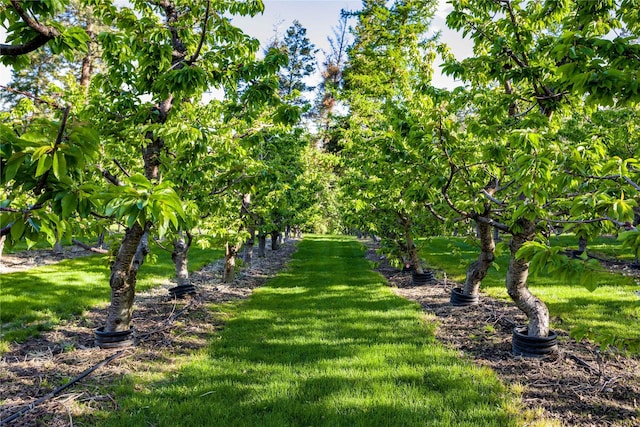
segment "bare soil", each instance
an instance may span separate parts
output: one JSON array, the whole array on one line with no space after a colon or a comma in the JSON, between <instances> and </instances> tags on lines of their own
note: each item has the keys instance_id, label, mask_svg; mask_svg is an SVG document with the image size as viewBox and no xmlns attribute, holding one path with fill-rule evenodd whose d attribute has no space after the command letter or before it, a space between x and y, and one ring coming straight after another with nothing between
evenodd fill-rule
<instances>
[{"instance_id":1,"label":"bare soil","mask_svg":"<svg viewBox=\"0 0 640 427\"><path fill-rule=\"evenodd\" d=\"M41 249L22 251L10 254L3 254L0 258L0 274L27 270L39 266L54 264L66 259L88 256L95 254L80 247L71 246L69 247L64 247L60 253L56 253L50 249Z\"/></svg>"},{"instance_id":2,"label":"bare soil","mask_svg":"<svg viewBox=\"0 0 640 427\"><path fill-rule=\"evenodd\" d=\"M158 363L151 365L148 361L167 361L161 365L168 371L174 369L173 360L182 355L190 354L209 345L212 334L222 328L226 319L224 310L211 310L211 304L228 302L247 298L255 288L262 285L284 267L295 249L295 241L289 240L277 251L267 250L266 258L254 258L251 268L242 270L231 284L222 283L223 262L214 263L191 275L191 280L197 289L197 295L179 300L169 297L168 289L176 285L168 281L146 293L137 294L133 319L139 343L134 347L127 349L117 358L67 389L6 425L15 426L45 426L50 427L92 425L92 413L98 410L115 410L119 405L106 386L115 383L128 374L140 375L158 368ZM118 353L119 349L105 350L94 347L94 329L104 325L107 312L106 303L35 338L14 346L0 358L0 419L5 419L112 355Z\"/></svg>"},{"instance_id":3,"label":"bare soil","mask_svg":"<svg viewBox=\"0 0 640 427\"><path fill-rule=\"evenodd\" d=\"M522 404L544 425L558 425L592 427L613 426L640 427L640 357L629 357L612 350L600 351L599 347L585 340L578 342L570 338L567 331L556 330L560 342L558 353L541 359L516 357L511 352L511 339L514 326L527 324L525 315L511 303L481 295L480 304L469 307L454 307L449 304L451 289L462 285L439 280L435 284L415 287L411 283L411 274L402 272L391 266L377 255L374 246L370 243L368 257L379 264L378 271L386 278L396 294L418 302L424 311L435 316L438 322L437 338L447 346L454 349L477 364L493 369L504 383L522 388Z\"/></svg>"}]
</instances>

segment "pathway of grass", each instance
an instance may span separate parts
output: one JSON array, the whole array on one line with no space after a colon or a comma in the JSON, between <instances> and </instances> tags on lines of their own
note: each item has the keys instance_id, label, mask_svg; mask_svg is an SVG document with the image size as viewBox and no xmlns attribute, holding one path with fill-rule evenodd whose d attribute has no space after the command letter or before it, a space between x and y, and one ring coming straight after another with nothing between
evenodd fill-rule
<instances>
[{"instance_id":1,"label":"pathway of grass","mask_svg":"<svg viewBox=\"0 0 640 427\"><path fill-rule=\"evenodd\" d=\"M463 426L507 426L516 424L508 410L513 402L492 372L461 360L455 352L443 348L434 341L434 322L425 320L419 305L396 296L384 284L382 277L372 271L360 244L348 238L314 237L303 240L289 267L239 306L221 334L213 339L210 349L183 361L179 370L170 374L155 374L153 378L131 378L119 388L117 399L121 409L115 413L103 413L104 419L93 419L96 424L114 426L148 425L165 426Z\"/></svg>"},{"instance_id":2,"label":"pathway of grass","mask_svg":"<svg viewBox=\"0 0 640 427\"><path fill-rule=\"evenodd\" d=\"M106 256L90 256L60 262L52 265L34 268L27 271L4 274L0 275L0 341L22 341L28 337L50 328L62 320L71 318L100 303L108 302L110 297L109 272ZM167 251L157 250L157 256L149 257L140 269L137 290L142 291L149 289L176 275L170 255ZM195 247L190 250L190 270L197 270L223 256L223 250L203 250Z\"/></svg>"},{"instance_id":3,"label":"pathway of grass","mask_svg":"<svg viewBox=\"0 0 640 427\"><path fill-rule=\"evenodd\" d=\"M640 302L636 293L640 288L640 283L630 277L603 272L598 277L599 287L592 293L579 284L567 283L542 275L529 278L530 289L548 305L552 319L552 327L582 333L600 344L614 340L622 345L626 342L637 341L640 337ZM451 280L464 282L467 266L476 259L480 248L463 238L437 237L430 238L421 251L421 255L432 267L446 271ZM505 276L508 264L508 254L504 253L496 259L498 270L492 268L482 284L482 288L489 296L508 299L505 287ZM591 244L591 249L606 253L618 255L623 254L618 242L601 238ZM570 246L571 242L566 237L554 242L563 246Z\"/></svg>"}]
</instances>

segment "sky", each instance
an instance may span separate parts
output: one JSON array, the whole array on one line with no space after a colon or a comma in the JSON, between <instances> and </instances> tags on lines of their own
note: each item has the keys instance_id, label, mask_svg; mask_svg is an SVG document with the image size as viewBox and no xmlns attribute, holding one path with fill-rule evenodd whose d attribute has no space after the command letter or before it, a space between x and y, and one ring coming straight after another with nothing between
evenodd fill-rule
<instances>
[{"instance_id":1,"label":"sky","mask_svg":"<svg viewBox=\"0 0 640 427\"><path fill-rule=\"evenodd\" d=\"M341 10L357 10L361 8L362 2L358 0L264 0L265 9L264 14L253 17L233 17L233 23L241 28L248 34L259 39L264 47L273 36L275 27L282 33L296 18L307 30L307 35L312 43L318 48L327 52L329 48L327 37L332 36L334 27L338 24ZM452 7L443 0L439 0L440 4L432 23L433 31L442 31L442 40L448 43L458 58L467 57L471 52L471 45L468 41L464 41L459 34L446 28L445 17ZM457 85L450 77L444 76L436 70L433 82L436 87L451 88ZM6 84L10 78L10 72L8 68L0 65L0 84ZM5 41L6 34L0 26L0 43ZM322 62L323 56L320 52L318 56L318 62Z\"/></svg>"}]
</instances>

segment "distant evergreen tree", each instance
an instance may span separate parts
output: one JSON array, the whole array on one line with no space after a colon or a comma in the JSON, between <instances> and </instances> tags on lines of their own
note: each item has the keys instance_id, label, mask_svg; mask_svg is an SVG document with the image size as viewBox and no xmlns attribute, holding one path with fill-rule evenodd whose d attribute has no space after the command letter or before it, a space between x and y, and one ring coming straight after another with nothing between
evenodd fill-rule
<instances>
[{"instance_id":1,"label":"distant evergreen tree","mask_svg":"<svg viewBox=\"0 0 640 427\"><path fill-rule=\"evenodd\" d=\"M306 35L307 31L296 19L291 26L287 29L282 42L277 35L267 49L276 48L287 54L288 58L288 64L280 69L278 74L279 86L279 93L281 97L296 105L302 106L309 103L304 98L304 94L314 90L314 86L309 86L305 80L314 73L316 69L315 56L317 50Z\"/></svg>"}]
</instances>

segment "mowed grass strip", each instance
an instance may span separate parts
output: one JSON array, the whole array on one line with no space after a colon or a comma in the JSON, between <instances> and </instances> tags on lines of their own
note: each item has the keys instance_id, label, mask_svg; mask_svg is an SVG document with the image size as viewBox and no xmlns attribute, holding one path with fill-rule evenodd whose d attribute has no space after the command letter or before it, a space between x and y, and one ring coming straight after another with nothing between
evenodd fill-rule
<instances>
[{"instance_id":1,"label":"mowed grass strip","mask_svg":"<svg viewBox=\"0 0 640 427\"><path fill-rule=\"evenodd\" d=\"M81 258L66 260L59 263L35 268L25 271L0 275L0 340L5 341L22 341L42 330L46 330L63 320L69 319L98 304L108 302L110 298L109 276L110 270L105 256L89 256ZM155 248L154 252L141 267L136 288L139 291L147 290L175 276L175 272L170 253ZM205 250L193 247L190 251L189 269L195 271L214 261L225 255L222 250Z\"/></svg>"},{"instance_id":2,"label":"mowed grass strip","mask_svg":"<svg viewBox=\"0 0 640 427\"><path fill-rule=\"evenodd\" d=\"M394 295L364 257L364 248L356 241L343 237L314 237L303 240L287 271L281 273L239 306L219 336L214 337L210 349L183 361L181 367L170 374L155 374L150 378L129 378L118 389L119 412L102 414L93 420L96 424L112 426L150 425L165 426L514 426L512 401L492 371L472 365L435 342L433 322L425 319L418 305Z\"/></svg>"},{"instance_id":3,"label":"mowed grass strip","mask_svg":"<svg viewBox=\"0 0 640 427\"><path fill-rule=\"evenodd\" d=\"M598 288L592 293L578 283L568 283L546 275L530 276L528 280L530 290L546 303L550 311L552 327L570 331L578 332L599 344L629 340L638 340L640 336L640 299L636 293L640 288L640 282L632 277L602 271L597 274ZM452 280L464 282L466 271L469 264L477 259L479 247L469 240L463 238L447 237L437 237L426 240L420 255L433 267L445 271ZM505 285L505 277L508 266L508 253L506 252L496 258L497 269L492 268L480 287L487 295L509 300ZM589 250L623 258L631 259L629 251L623 251L619 242L611 238L600 238L591 244ZM577 249L577 237L564 236L551 242L555 245Z\"/></svg>"}]
</instances>

